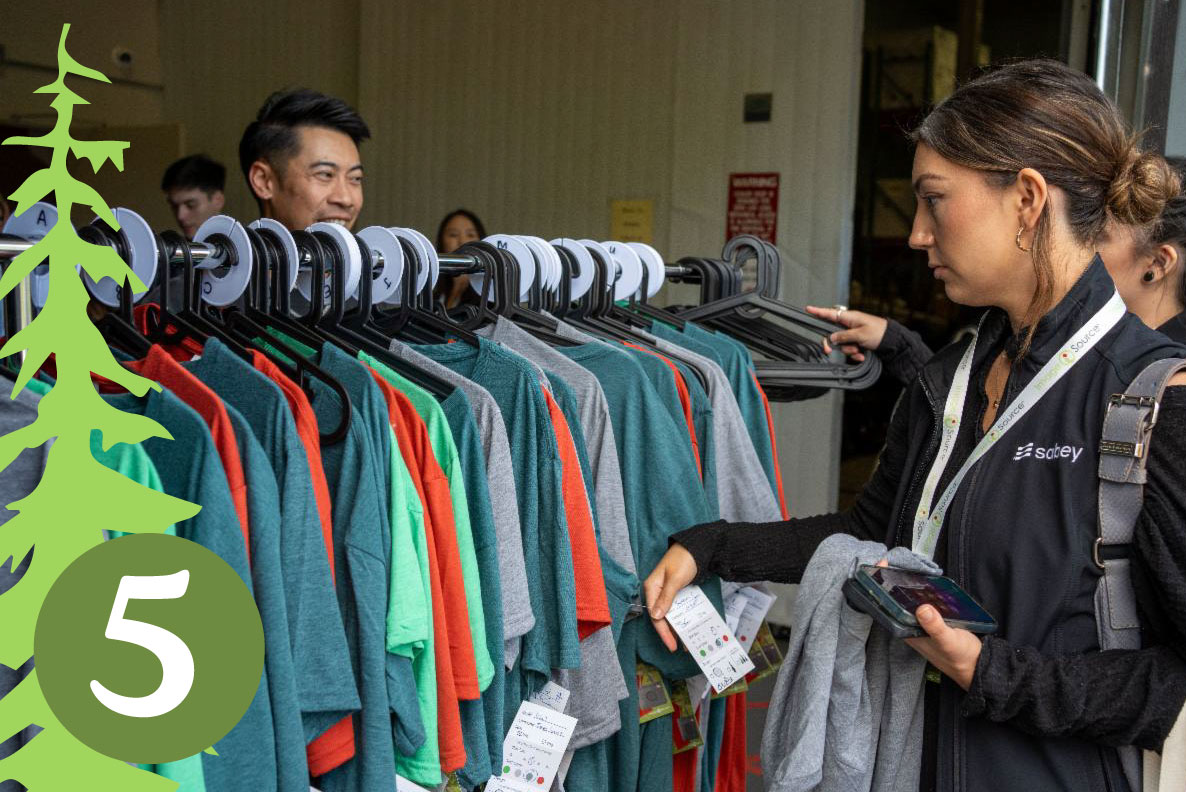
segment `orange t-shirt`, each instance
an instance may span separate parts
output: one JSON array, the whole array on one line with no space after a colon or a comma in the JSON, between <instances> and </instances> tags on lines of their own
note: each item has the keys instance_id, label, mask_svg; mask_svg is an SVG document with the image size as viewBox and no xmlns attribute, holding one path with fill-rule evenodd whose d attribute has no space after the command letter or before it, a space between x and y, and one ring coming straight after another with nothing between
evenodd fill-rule
<instances>
[{"instance_id":1,"label":"orange t-shirt","mask_svg":"<svg viewBox=\"0 0 1186 792\"><path fill-rule=\"evenodd\" d=\"M384 396L399 450L404 459L423 507L432 599L434 650L437 667L438 738L442 770L447 773L465 766L466 758L458 701L480 698L458 548L447 479L433 455L426 427L409 400L376 372L368 368Z\"/></svg>"},{"instance_id":2,"label":"orange t-shirt","mask_svg":"<svg viewBox=\"0 0 1186 792\"><path fill-rule=\"evenodd\" d=\"M260 352L252 350L254 367L278 385L286 399L293 415L298 435L305 450L311 475L313 489L330 566L331 576L335 575L332 541L332 503L320 453L320 439L319 428L315 414L307 396L301 388L281 371L270 359Z\"/></svg>"},{"instance_id":3,"label":"orange t-shirt","mask_svg":"<svg viewBox=\"0 0 1186 792\"><path fill-rule=\"evenodd\" d=\"M656 357L665 363L673 372L678 395L691 442L697 470L703 481L703 468L700 456L698 442L695 432L690 394L682 374L672 361L663 355L638 345L623 341L623 345Z\"/></svg>"},{"instance_id":4,"label":"orange t-shirt","mask_svg":"<svg viewBox=\"0 0 1186 792\"><path fill-rule=\"evenodd\" d=\"M576 449L569 425L550 392L543 390L557 443L561 463L563 500L570 541L574 576L578 637L582 640L611 623L611 619L592 515Z\"/></svg>"},{"instance_id":5,"label":"orange t-shirt","mask_svg":"<svg viewBox=\"0 0 1186 792\"><path fill-rule=\"evenodd\" d=\"M208 426L227 477L231 496L244 538L247 555L250 564L250 545L247 500L247 487L239 451L230 419L223 402L212 390L184 368L159 345L153 345L145 359L126 363L128 368L149 379L159 382L197 412Z\"/></svg>"},{"instance_id":6,"label":"orange t-shirt","mask_svg":"<svg viewBox=\"0 0 1186 792\"><path fill-rule=\"evenodd\" d=\"M743 692L729 696L726 700L726 712L721 752L714 784L715 792L745 792L748 761L747 752L747 695Z\"/></svg>"},{"instance_id":7,"label":"orange t-shirt","mask_svg":"<svg viewBox=\"0 0 1186 792\"><path fill-rule=\"evenodd\" d=\"M778 497L782 518L785 520L789 519L789 513L786 502L781 474L773 419L768 398L761 386L756 375L751 370L751 376L756 386L764 406L772 449L773 463Z\"/></svg>"}]
</instances>

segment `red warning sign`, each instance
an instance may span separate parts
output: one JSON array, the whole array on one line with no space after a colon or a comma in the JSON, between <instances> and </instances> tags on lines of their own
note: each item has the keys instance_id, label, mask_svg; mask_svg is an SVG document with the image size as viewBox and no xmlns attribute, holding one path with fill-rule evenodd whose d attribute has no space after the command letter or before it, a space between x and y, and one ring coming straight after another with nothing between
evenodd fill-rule
<instances>
[{"instance_id":1,"label":"red warning sign","mask_svg":"<svg viewBox=\"0 0 1186 792\"><path fill-rule=\"evenodd\" d=\"M752 234L772 243L776 243L776 233L779 187L779 173L735 173L730 175L727 214L726 240L741 234Z\"/></svg>"}]
</instances>

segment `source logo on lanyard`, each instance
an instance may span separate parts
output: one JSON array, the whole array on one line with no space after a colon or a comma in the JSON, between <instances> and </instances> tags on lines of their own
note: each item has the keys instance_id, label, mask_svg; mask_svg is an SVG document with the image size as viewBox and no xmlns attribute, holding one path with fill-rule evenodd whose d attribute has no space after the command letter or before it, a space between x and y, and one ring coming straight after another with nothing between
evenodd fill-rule
<instances>
[{"instance_id":1,"label":"source logo on lanyard","mask_svg":"<svg viewBox=\"0 0 1186 792\"><path fill-rule=\"evenodd\" d=\"M1124 303L1115 291L1111 299L1074 334L1071 339L1048 361L1008 408L996 421L973 450L936 502L935 494L940 480L951 458L965 407L972 366L978 339L974 339L968 346L958 366L945 404L940 447L923 488L913 530L913 551L931 559L948 509L959 487L973 465L981 458L1105 335L1122 319L1126 311Z\"/></svg>"}]
</instances>

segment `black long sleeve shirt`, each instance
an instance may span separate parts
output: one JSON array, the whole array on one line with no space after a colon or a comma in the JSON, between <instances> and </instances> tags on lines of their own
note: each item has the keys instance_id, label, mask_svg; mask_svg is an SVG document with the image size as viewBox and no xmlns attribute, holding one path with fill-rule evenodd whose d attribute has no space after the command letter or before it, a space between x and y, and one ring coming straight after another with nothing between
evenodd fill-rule
<instances>
[{"instance_id":1,"label":"black long sleeve shirt","mask_svg":"<svg viewBox=\"0 0 1186 792\"><path fill-rule=\"evenodd\" d=\"M963 714L1009 723L1020 730L1043 736L1075 736L1113 746L1130 745L1159 750L1186 700L1186 480L1186 386L1167 389L1150 445L1144 503L1137 520L1132 551L1134 581L1145 648L1053 657L991 636L985 639ZM896 457L883 451L880 466L851 511L763 524L712 523L679 533L671 539L688 549L697 563L698 580L715 573L728 580L797 583L819 543L833 533L848 533L863 539L883 541L891 520L896 483L905 471L892 469ZM887 449L905 441L906 422L895 414L887 438Z\"/></svg>"}]
</instances>

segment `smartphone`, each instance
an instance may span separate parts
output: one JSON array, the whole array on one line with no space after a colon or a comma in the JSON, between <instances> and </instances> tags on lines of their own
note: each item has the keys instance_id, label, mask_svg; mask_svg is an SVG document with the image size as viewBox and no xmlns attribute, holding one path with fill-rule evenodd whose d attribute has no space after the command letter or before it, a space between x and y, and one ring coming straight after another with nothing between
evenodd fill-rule
<instances>
[{"instance_id":1,"label":"smartphone","mask_svg":"<svg viewBox=\"0 0 1186 792\"><path fill-rule=\"evenodd\" d=\"M920 573L892 567L881 567L873 565L858 565L844 589L847 599L853 607L870 615L897 637L918 637L926 634L917 623L915 611L925 603L934 606L949 626L981 634L994 633L997 629L997 622L979 603L950 578Z\"/></svg>"}]
</instances>

